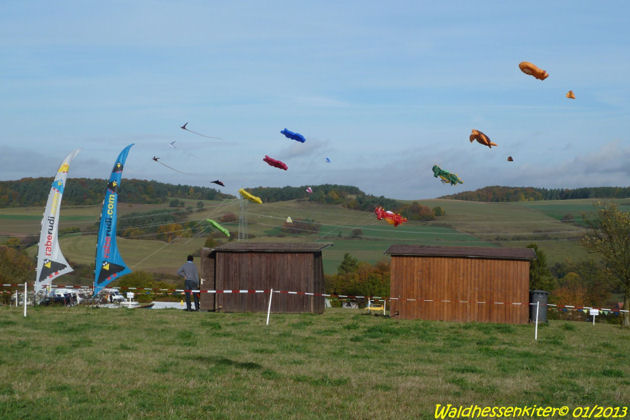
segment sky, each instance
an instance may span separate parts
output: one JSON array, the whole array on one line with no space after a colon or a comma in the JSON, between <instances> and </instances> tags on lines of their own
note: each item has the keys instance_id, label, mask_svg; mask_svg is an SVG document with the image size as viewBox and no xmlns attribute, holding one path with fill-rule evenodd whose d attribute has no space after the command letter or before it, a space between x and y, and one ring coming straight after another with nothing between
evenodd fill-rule
<instances>
[{"instance_id":1,"label":"sky","mask_svg":"<svg viewBox=\"0 0 630 420\"><path fill-rule=\"evenodd\" d=\"M77 147L82 150L70 166L69 177L108 178L117 154L132 142L121 187L126 177L213 187L234 195L240 187L333 184L356 185L366 193L407 200L430 198L495 185L567 188L630 185L630 3L623 1L514 1L353 1L331 2L279 1L107 1L0 1L0 180L53 176L63 158ZM454 187L434 179L431 169L434 164L457 174L465 183ZM523 74L517 64L529 60L550 74L544 82ZM468 141L472 129L481 130L499 145L491 149ZM262 161L265 154L288 163L288 172L271 167ZM284 127L306 136L304 145L279 134ZM189 129L221 140L206 138L179 128L187 121ZM576 95L575 101L564 97L570 88ZM209 183L221 178L225 189ZM168 167L151 160L156 155Z\"/></svg>"}]
</instances>

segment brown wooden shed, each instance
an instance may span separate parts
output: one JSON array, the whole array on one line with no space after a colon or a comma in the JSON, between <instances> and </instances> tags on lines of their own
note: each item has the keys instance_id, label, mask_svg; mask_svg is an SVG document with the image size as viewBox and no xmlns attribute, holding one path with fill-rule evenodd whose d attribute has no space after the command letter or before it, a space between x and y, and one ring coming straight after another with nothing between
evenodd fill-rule
<instances>
[{"instance_id":1,"label":"brown wooden shed","mask_svg":"<svg viewBox=\"0 0 630 420\"><path fill-rule=\"evenodd\" d=\"M446 247L411 245L393 245L385 252L391 255L391 271L390 296L399 300L391 300L390 313L401 318L452 321L471 321L521 324L528 322L529 294L529 270L531 261L535 258L535 252L529 248Z\"/></svg>"},{"instance_id":2,"label":"brown wooden shed","mask_svg":"<svg viewBox=\"0 0 630 420\"><path fill-rule=\"evenodd\" d=\"M332 244L324 243L274 243L252 242L232 242L213 249L203 247L201 255L201 290L265 290L269 289L298 292L324 293L324 281L322 257L322 250ZM218 310L228 312L267 312L268 293L242 294L229 294L221 293L215 294L201 293L201 310ZM272 301L272 312L295 313L309 312L321 314L324 310L324 297L289 294L274 294Z\"/></svg>"}]
</instances>

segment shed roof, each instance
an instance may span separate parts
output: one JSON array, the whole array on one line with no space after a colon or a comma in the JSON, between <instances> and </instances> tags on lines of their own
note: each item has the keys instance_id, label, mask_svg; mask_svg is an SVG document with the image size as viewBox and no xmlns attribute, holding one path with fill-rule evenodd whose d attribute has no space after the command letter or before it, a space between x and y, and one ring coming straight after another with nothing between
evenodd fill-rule
<instances>
[{"instance_id":1,"label":"shed roof","mask_svg":"<svg viewBox=\"0 0 630 420\"><path fill-rule=\"evenodd\" d=\"M533 249L529 248L469 247L453 247L437 246L407 245L398 244L390 246L385 252L393 256L413 256L436 257L473 258L510 260L531 260L535 259L535 253Z\"/></svg>"},{"instance_id":2,"label":"shed roof","mask_svg":"<svg viewBox=\"0 0 630 420\"><path fill-rule=\"evenodd\" d=\"M308 253L319 252L323 249L333 245L330 243L303 243L285 242L281 243L269 242L230 242L215 248L214 248L212 252L255 252L278 253Z\"/></svg>"}]
</instances>

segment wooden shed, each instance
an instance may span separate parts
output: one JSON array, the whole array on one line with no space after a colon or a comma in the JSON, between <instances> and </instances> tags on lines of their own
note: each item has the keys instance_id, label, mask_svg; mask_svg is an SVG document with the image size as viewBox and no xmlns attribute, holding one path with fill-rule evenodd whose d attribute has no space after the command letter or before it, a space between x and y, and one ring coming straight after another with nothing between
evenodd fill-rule
<instances>
[{"instance_id":1,"label":"wooden shed","mask_svg":"<svg viewBox=\"0 0 630 420\"><path fill-rule=\"evenodd\" d=\"M270 289L295 292L324 293L324 281L322 257L322 250L331 244L319 243L273 243L251 242L232 242L213 249L203 247L201 255L201 289L224 290L266 290ZM201 293L201 310L218 310L228 312L258 312L267 311L268 294L257 293L247 294L222 293L212 294ZM288 294L273 294L271 312L298 313L306 312L323 313L325 303L323 297Z\"/></svg>"},{"instance_id":2,"label":"wooden shed","mask_svg":"<svg viewBox=\"0 0 630 420\"><path fill-rule=\"evenodd\" d=\"M391 270L390 297L399 299L391 301L390 314L406 319L422 319L429 320L490 322L519 324L528 322L529 288L529 270L531 261L535 258L535 252L529 248L450 247L407 245L393 245L385 252L391 255Z\"/></svg>"}]
</instances>

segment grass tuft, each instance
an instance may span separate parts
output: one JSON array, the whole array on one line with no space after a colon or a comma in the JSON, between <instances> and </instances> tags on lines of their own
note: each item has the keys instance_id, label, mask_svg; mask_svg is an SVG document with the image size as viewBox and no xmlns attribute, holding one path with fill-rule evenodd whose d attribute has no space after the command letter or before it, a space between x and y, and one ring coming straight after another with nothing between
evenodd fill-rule
<instances>
[{"instance_id":1,"label":"grass tuft","mask_svg":"<svg viewBox=\"0 0 630 420\"><path fill-rule=\"evenodd\" d=\"M619 369L613 369L607 368L609 369L605 369L601 370L601 375L605 377L620 378L621 378L625 376L623 371Z\"/></svg>"},{"instance_id":2,"label":"grass tuft","mask_svg":"<svg viewBox=\"0 0 630 420\"><path fill-rule=\"evenodd\" d=\"M461 366L454 366L448 369L451 371L457 373L470 373L474 374L483 373L483 370L478 367L469 365L465 365Z\"/></svg>"}]
</instances>

